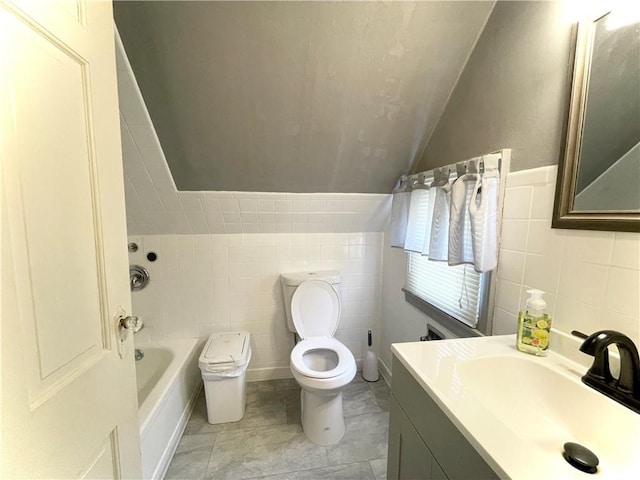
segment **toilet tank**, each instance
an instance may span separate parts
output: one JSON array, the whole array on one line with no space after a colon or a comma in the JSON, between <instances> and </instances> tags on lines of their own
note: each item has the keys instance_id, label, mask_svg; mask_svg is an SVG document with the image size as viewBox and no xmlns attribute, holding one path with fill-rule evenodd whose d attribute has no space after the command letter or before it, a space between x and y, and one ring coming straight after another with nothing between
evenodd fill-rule
<instances>
[{"instance_id":1,"label":"toilet tank","mask_svg":"<svg viewBox=\"0 0 640 480\"><path fill-rule=\"evenodd\" d=\"M341 292L340 286L341 282L341 276L339 271L333 270L327 271L316 271L281 274L280 278L283 294L287 323L288 329L292 332L296 332L291 315L291 300L296 289L303 281L310 280L322 280L332 285L336 290L339 296Z\"/></svg>"}]
</instances>

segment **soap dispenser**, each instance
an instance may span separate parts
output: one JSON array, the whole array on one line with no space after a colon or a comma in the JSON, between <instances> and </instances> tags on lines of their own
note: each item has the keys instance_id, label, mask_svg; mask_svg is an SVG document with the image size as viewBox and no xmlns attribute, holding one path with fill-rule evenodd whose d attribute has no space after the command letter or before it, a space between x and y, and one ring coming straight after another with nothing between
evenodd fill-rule
<instances>
[{"instance_id":1,"label":"soap dispenser","mask_svg":"<svg viewBox=\"0 0 640 480\"><path fill-rule=\"evenodd\" d=\"M549 337L551 325L551 318L546 312L546 303L542 297L544 292L540 290L532 289L526 292L531 295L527 300L525 310L519 312L518 319L517 338L516 345L518 350L527 353L539 356L546 356L549 348Z\"/></svg>"}]
</instances>

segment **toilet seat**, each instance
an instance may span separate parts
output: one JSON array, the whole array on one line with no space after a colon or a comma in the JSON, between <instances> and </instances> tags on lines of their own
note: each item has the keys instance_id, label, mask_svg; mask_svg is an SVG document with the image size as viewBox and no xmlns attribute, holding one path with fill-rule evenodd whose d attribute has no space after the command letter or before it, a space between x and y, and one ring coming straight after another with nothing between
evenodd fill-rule
<instances>
[{"instance_id":1,"label":"toilet seat","mask_svg":"<svg viewBox=\"0 0 640 480\"><path fill-rule=\"evenodd\" d=\"M322 379L336 377L348 371L355 363L355 359L349 349L343 344L334 338L330 337L312 337L300 341L293 349L290 356L291 366L295 371L307 377ZM312 350L327 350L335 352L338 358L338 362L336 367L330 370L324 371L313 370L306 365L303 357L305 353Z\"/></svg>"}]
</instances>

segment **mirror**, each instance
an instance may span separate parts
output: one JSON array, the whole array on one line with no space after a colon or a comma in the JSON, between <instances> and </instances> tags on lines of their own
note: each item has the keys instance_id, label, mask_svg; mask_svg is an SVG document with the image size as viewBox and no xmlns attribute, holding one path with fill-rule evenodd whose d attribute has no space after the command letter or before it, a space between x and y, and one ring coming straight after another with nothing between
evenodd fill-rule
<instances>
[{"instance_id":1,"label":"mirror","mask_svg":"<svg viewBox=\"0 0 640 480\"><path fill-rule=\"evenodd\" d=\"M568 228L640 232L640 20L630 24L627 17L613 11L590 21L580 22L576 38L575 61L564 150L559 166L552 226L556 228Z\"/></svg>"}]
</instances>

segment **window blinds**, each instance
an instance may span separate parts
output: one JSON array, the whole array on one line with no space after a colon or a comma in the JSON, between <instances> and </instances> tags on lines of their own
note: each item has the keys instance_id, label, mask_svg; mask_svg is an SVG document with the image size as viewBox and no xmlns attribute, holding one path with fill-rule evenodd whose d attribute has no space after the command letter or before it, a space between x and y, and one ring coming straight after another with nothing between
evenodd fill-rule
<instances>
[{"instance_id":1,"label":"window blinds","mask_svg":"<svg viewBox=\"0 0 640 480\"><path fill-rule=\"evenodd\" d=\"M464 265L450 266L445 262L430 261L427 257L410 251L408 256L407 275L405 288L412 293L460 321L473 328L477 325L479 312L479 302L482 283L487 273L482 274L475 271L471 265Z\"/></svg>"},{"instance_id":2,"label":"window blinds","mask_svg":"<svg viewBox=\"0 0 640 480\"><path fill-rule=\"evenodd\" d=\"M406 282L405 288L415 295L469 326L473 328L477 325L479 309L479 295L483 274L474 271L473 267L464 265L450 266L445 262L428 260L431 225L435 201L435 188L415 190L411 193L420 192L410 206L409 220L405 245L405 250L409 250ZM464 250L471 250L471 234L464 236ZM450 184L456 180L456 175L454 171L449 178ZM418 224L412 227L412 220ZM428 177L427 181L431 181L434 177ZM421 248L414 248L419 244Z\"/></svg>"}]
</instances>

